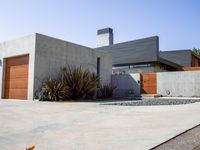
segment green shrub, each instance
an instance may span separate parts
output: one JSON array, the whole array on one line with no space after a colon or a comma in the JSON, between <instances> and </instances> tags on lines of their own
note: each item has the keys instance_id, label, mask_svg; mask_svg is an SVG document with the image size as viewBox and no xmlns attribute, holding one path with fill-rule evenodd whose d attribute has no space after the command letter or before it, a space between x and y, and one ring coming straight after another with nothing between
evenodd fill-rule
<instances>
[{"instance_id":1,"label":"green shrub","mask_svg":"<svg viewBox=\"0 0 200 150\"><path fill-rule=\"evenodd\" d=\"M114 90L116 89L116 86L111 85L113 84L110 84L106 85L101 85L98 93L98 98L112 98Z\"/></svg>"},{"instance_id":2,"label":"green shrub","mask_svg":"<svg viewBox=\"0 0 200 150\"><path fill-rule=\"evenodd\" d=\"M47 81L44 82L42 89L38 96L39 100L42 101L62 101L67 99L69 94L69 87L62 82L61 81L52 79L53 78L48 78Z\"/></svg>"}]
</instances>

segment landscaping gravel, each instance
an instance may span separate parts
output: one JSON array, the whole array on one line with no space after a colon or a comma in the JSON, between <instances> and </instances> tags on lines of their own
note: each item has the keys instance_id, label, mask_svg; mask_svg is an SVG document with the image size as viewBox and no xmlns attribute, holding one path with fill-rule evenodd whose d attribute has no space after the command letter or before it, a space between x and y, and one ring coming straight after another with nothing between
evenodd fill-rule
<instances>
[{"instance_id":1,"label":"landscaping gravel","mask_svg":"<svg viewBox=\"0 0 200 150\"><path fill-rule=\"evenodd\" d=\"M200 102L200 99L151 99L147 100L138 100L130 101L120 102L108 103L104 105L115 105L130 106L146 106L161 105L174 105L189 104L191 103Z\"/></svg>"}]
</instances>

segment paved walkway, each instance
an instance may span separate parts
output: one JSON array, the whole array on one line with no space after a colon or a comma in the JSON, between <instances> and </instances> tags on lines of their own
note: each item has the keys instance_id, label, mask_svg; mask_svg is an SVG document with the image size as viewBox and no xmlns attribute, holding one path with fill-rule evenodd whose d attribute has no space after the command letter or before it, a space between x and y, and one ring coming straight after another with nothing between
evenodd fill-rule
<instances>
[{"instance_id":1,"label":"paved walkway","mask_svg":"<svg viewBox=\"0 0 200 150\"><path fill-rule=\"evenodd\" d=\"M27 146L35 145L35 150L82 150L123 150L144 150L149 149L198 124L200 124L200 103L170 106L124 106L102 105L98 103L84 102L86 103L57 103L43 102L21 101L10 101L0 100L0 149L5 150L24 150Z\"/></svg>"}]
</instances>

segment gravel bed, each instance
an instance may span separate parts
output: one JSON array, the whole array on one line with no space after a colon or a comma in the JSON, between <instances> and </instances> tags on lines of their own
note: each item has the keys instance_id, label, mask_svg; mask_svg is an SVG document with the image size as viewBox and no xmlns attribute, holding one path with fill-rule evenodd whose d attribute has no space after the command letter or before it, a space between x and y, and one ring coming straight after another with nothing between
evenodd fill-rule
<instances>
[{"instance_id":1,"label":"gravel bed","mask_svg":"<svg viewBox=\"0 0 200 150\"><path fill-rule=\"evenodd\" d=\"M200 99L152 99L150 100L136 100L132 101L118 102L103 104L104 105L114 105L129 106L146 106L161 105L175 105L188 104L198 102L200 102Z\"/></svg>"},{"instance_id":2,"label":"gravel bed","mask_svg":"<svg viewBox=\"0 0 200 150\"><path fill-rule=\"evenodd\" d=\"M149 150L200 150L200 125L197 126L192 128L172 138Z\"/></svg>"}]
</instances>

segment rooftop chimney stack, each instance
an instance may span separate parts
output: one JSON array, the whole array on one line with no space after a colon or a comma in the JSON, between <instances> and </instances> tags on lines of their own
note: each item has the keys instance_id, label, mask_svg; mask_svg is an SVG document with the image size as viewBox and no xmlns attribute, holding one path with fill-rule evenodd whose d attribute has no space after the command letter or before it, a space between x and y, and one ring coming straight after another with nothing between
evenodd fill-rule
<instances>
[{"instance_id":1,"label":"rooftop chimney stack","mask_svg":"<svg viewBox=\"0 0 200 150\"><path fill-rule=\"evenodd\" d=\"M97 31L97 47L101 47L106 46L113 45L113 29L111 28L103 28L105 29L101 29Z\"/></svg>"}]
</instances>

